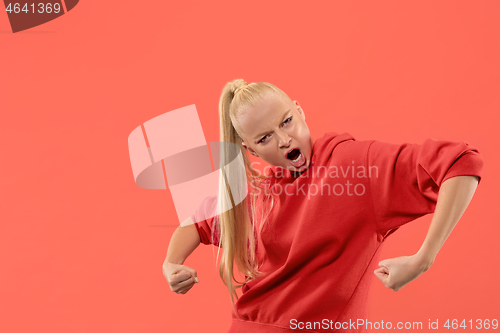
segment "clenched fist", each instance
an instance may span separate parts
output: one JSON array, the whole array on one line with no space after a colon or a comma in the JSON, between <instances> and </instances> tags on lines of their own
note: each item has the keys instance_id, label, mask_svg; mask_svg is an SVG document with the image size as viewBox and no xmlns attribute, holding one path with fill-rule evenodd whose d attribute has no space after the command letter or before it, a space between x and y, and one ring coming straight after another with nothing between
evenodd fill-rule
<instances>
[{"instance_id":1,"label":"clenched fist","mask_svg":"<svg viewBox=\"0 0 500 333\"><path fill-rule=\"evenodd\" d=\"M178 294L185 294L192 288L195 283L199 283L196 270L184 265L180 265L167 262L163 263L163 274L167 280L172 291Z\"/></svg>"},{"instance_id":2,"label":"clenched fist","mask_svg":"<svg viewBox=\"0 0 500 333\"><path fill-rule=\"evenodd\" d=\"M379 267L374 272L378 279L388 288L397 291L404 287L404 286L424 273L430 266L429 262L422 260L417 254L412 256L405 256L379 261Z\"/></svg>"}]
</instances>

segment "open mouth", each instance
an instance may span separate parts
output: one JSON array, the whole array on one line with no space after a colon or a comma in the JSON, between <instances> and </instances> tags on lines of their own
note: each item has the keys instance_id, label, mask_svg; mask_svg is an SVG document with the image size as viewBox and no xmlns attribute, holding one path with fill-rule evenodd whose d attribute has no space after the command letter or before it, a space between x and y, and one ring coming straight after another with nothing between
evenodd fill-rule
<instances>
[{"instance_id":1,"label":"open mouth","mask_svg":"<svg viewBox=\"0 0 500 333\"><path fill-rule=\"evenodd\" d=\"M291 164L295 167L299 167L303 165L305 162L305 158L302 152L298 148L294 148L286 156L289 161L290 159Z\"/></svg>"},{"instance_id":2,"label":"open mouth","mask_svg":"<svg viewBox=\"0 0 500 333\"><path fill-rule=\"evenodd\" d=\"M287 154L287 158L293 161L298 161L299 156L300 158L301 153L299 149L293 149Z\"/></svg>"}]
</instances>

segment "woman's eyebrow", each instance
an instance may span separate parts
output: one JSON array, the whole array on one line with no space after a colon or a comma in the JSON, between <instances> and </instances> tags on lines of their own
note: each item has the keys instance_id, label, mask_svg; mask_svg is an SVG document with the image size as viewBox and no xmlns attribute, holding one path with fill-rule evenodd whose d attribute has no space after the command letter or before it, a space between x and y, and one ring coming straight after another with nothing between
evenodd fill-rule
<instances>
[{"instance_id":1,"label":"woman's eyebrow","mask_svg":"<svg viewBox=\"0 0 500 333\"><path fill-rule=\"evenodd\" d=\"M261 133L254 137L254 139L256 139L264 135L265 134L269 133L271 131L265 131ZM280 122L281 124L288 114L288 112L292 109L288 109L284 114Z\"/></svg>"}]
</instances>

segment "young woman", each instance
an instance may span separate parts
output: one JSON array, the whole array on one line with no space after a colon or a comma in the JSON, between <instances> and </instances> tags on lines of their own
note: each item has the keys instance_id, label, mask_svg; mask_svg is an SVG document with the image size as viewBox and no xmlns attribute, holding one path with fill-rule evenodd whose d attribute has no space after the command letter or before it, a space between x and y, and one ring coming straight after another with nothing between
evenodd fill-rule
<instances>
[{"instance_id":1,"label":"young woman","mask_svg":"<svg viewBox=\"0 0 500 333\"><path fill-rule=\"evenodd\" d=\"M221 142L231 142L241 147L246 168L249 195L241 203L226 211L223 207L231 207L231 189L220 183L230 194L207 198L191 218L196 223L177 229L172 237L162 270L173 292L185 294L198 281L196 270L182 263L200 243L217 245L222 251L220 275L229 292L233 307L231 332L280 332L289 331L321 332L332 330L360 332L364 328L352 325L357 319L366 318L367 298L373 273L387 288L397 291L429 269L440 249L467 207L481 178L483 159L477 149L465 142L442 141L429 138L422 144L392 144L371 140L361 141L346 133L329 132L314 141L305 120L306 114L297 101L293 101L278 87L266 82L248 83L239 78L225 85L220 100ZM386 237L404 224L429 213L434 213L427 235L419 251L413 255L378 261L379 248ZM253 168L246 152L258 157L272 165L263 175ZM234 275L235 265L246 278L241 283ZM224 213L215 216L211 214L216 206ZM241 287L243 292L239 298L234 289Z\"/></svg>"}]
</instances>

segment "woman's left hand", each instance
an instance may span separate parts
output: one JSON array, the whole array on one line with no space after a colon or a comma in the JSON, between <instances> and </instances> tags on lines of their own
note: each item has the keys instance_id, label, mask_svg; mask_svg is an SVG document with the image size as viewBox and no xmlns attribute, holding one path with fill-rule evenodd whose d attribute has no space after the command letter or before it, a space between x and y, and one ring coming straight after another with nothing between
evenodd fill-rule
<instances>
[{"instance_id":1,"label":"woman's left hand","mask_svg":"<svg viewBox=\"0 0 500 333\"><path fill-rule=\"evenodd\" d=\"M428 269L432 264L425 260L423 260L420 256L415 255L411 256L404 256L390 259L386 259L379 262L379 267L374 272L378 279L388 288L397 291L404 287L407 284L418 277Z\"/></svg>"}]
</instances>

